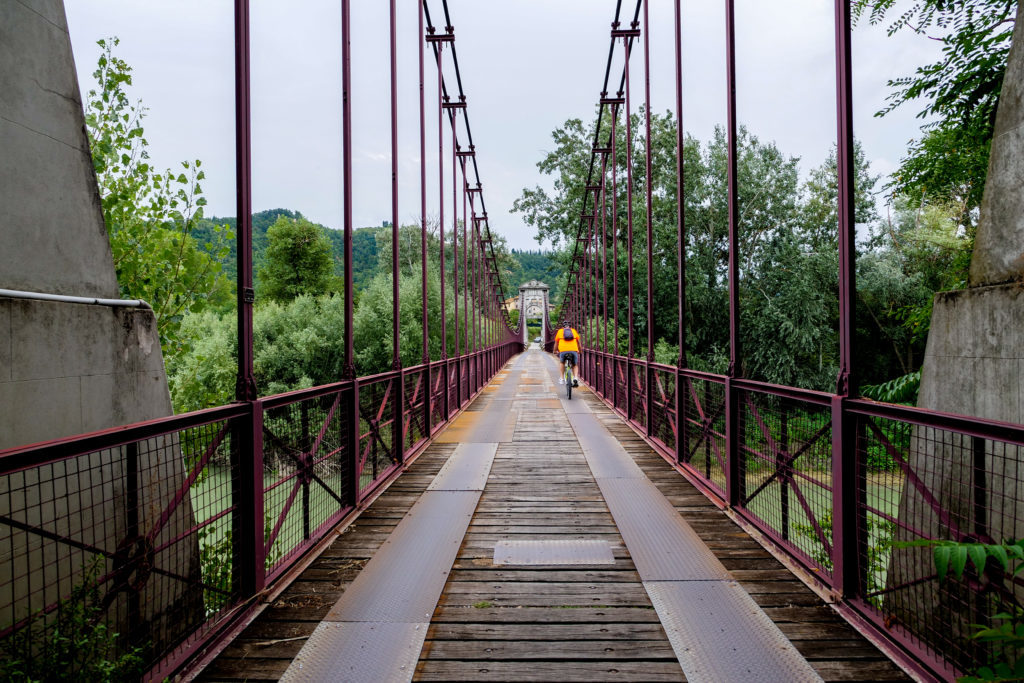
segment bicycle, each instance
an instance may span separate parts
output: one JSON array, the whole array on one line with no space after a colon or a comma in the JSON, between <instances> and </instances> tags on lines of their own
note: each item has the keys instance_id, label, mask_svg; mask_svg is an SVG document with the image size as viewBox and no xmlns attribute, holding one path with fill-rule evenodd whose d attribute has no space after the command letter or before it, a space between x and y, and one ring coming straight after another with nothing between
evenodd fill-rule
<instances>
[{"instance_id":1,"label":"bicycle","mask_svg":"<svg viewBox=\"0 0 1024 683\"><path fill-rule=\"evenodd\" d=\"M573 359L571 355L566 357L565 366L565 373L564 377L567 394L567 400L571 400L574 380L573 365Z\"/></svg>"}]
</instances>

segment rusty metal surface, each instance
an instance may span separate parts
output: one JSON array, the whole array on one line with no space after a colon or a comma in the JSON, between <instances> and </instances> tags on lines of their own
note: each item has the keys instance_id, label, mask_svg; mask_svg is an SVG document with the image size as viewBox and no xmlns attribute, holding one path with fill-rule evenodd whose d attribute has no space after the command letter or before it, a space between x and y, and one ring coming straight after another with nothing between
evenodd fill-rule
<instances>
[{"instance_id":1,"label":"rusty metal surface","mask_svg":"<svg viewBox=\"0 0 1024 683\"><path fill-rule=\"evenodd\" d=\"M304 681L344 681L348 683L406 683L412 679L429 624L425 622L419 623L333 623L323 622L316 629L280 680L289 683Z\"/></svg>"},{"instance_id":2,"label":"rusty metal surface","mask_svg":"<svg viewBox=\"0 0 1024 683\"><path fill-rule=\"evenodd\" d=\"M750 681L787 683L798 682L818 682L822 680L779 629L746 592L735 581L686 581L650 582L644 581L644 585L662 623L687 679L693 681L745 682Z\"/></svg>"},{"instance_id":3,"label":"rusty metal surface","mask_svg":"<svg viewBox=\"0 0 1024 683\"><path fill-rule=\"evenodd\" d=\"M427 489L429 491L482 491L485 487L497 448L497 443L465 443L458 446L455 451L448 459Z\"/></svg>"},{"instance_id":4,"label":"rusty metal surface","mask_svg":"<svg viewBox=\"0 0 1024 683\"><path fill-rule=\"evenodd\" d=\"M374 622L416 623L429 620L434 610L480 496L479 491L427 491L419 499L325 617L324 621L343 622L365 621Z\"/></svg>"},{"instance_id":5,"label":"rusty metal surface","mask_svg":"<svg viewBox=\"0 0 1024 683\"><path fill-rule=\"evenodd\" d=\"M618 479L622 478L646 480L646 476L594 414L575 414L570 421L595 479Z\"/></svg>"},{"instance_id":6,"label":"rusty metal surface","mask_svg":"<svg viewBox=\"0 0 1024 683\"><path fill-rule=\"evenodd\" d=\"M511 410L501 410L492 409L481 411L467 411L458 416L435 440L440 443L483 443L508 442L513 440L516 420L516 412Z\"/></svg>"},{"instance_id":7,"label":"rusty metal surface","mask_svg":"<svg viewBox=\"0 0 1024 683\"><path fill-rule=\"evenodd\" d=\"M646 479L598 479L598 484L621 535L643 581L708 580L723 580L731 578L727 570L652 482Z\"/></svg>"},{"instance_id":8,"label":"rusty metal surface","mask_svg":"<svg viewBox=\"0 0 1024 683\"><path fill-rule=\"evenodd\" d=\"M551 541L531 540L521 541L499 541L495 547L493 565L583 565L614 564L615 561L610 544L606 541L590 540L555 540Z\"/></svg>"}]
</instances>

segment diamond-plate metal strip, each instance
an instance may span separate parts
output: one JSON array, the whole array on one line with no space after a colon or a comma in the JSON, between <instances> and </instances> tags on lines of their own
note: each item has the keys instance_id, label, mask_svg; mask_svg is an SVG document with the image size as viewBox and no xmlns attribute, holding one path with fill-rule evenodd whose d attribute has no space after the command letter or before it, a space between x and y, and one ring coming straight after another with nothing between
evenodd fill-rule
<instances>
[{"instance_id":1,"label":"diamond-plate metal strip","mask_svg":"<svg viewBox=\"0 0 1024 683\"><path fill-rule=\"evenodd\" d=\"M426 491L419 499L325 617L324 621L417 623L430 620L467 529L480 496L479 491Z\"/></svg>"},{"instance_id":2,"label":"diamond-plate metal strip","mask_svg":"<svg viewBox=\"0 0 1024 683\"><path fill-rule=\"evenodd\" d=\"M614 564L615 560L609 543L605 541L583 540L555 540L551 541L531 540L521 541L499 541L495 547L493 565L587 565Z\"/></svg>"},{"instance_id":3,"label":"diamond-plate metal strip","mask_svg":"<svg viewBox=\"0 0 1024 683\"><path fill-rule=\"evenodd\" d=\"M412 679L429 624L425 622L419 623L333 623L323 622L317 628L280 679L286 683L334 681L344 681L348 683L408 683Z\"/></svg>"},{"instance_id":4,"label":"diamond-plate metal strip","mask_svg":"<svg viewBox=\"0 0 1024 683\"><path fill-rule=\"evenodd\" d=\"M497 448L497 443L464 443L458 445L426 490L431 491L482 491L485 487Z\"/></svg>"},{"instance_id":5,"label":"diamond-plate metal strip","mask_svg":"<svg viewBox=\"0 0 1024 683\"><path fill-rule=\"evenodd\" d=\"M646 476L622 447L595 415L577 414L572 418L571 423L595 479L610 479L623 478L647 480Z\"/></svg>"},{"instance_id":6,"label":"diamond-plate metal strip","mask_svg":"<svg viewBox=\"0 0 1024 683\"><path fill-rule=\"evenodd\" d=\"M785 683L798 682L821 682L821 678L772 621L739 585L731 581L645 582L644 586L662 623L687 679L693 681L757 681Z\"/></svg>"},{"instance_id":7,"label":"diamond-plate metal strip","mask_svg":"<svg viewBox=\"0 0 1024 683\"><path fill-rule=\"evenodd\" d=\"M640 576L643 581L704 580L725 580L731 578L724 566L649 479L597 479L597 481L609 509Z\"/></svg>"},{"instance_id":8,"label":"diamond-plate metal strip","mask_svg":"<svg viewBox=\"0 0 1024 683\"><path fill-rule=\"evenodd\" d=\"M459 437L460 443L466 444L475 443L511 442L514 436L517 412L509 409L502 403L495 406L490 406L482 414L472 429Z\"/></svg>"}]
</instances>

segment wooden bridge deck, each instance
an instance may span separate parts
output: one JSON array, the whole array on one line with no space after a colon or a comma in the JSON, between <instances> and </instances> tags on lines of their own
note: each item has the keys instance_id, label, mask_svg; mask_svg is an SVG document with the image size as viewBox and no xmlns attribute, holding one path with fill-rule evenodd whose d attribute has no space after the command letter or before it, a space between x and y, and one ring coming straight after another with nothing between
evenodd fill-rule
<instances>
[{"instance_id":1,"label":"wooden bridge deck","mask_svg":"<svg viewBox=\"0 0 1024 683\"><path fill-rule=\"evenodd\" d=\"M459 418L251 624L199 674L199 681L279 680L323 618L423 492L462 439L482 428L505 430L486 484L430 624L412 680L571 681L674 681L687 680L569 424L572 419L560 406L550 358L536 350L514 360ZM572 401L582 400L612 434L701 539L825 681L911 680L657 455L631 429L582 386ZM553 567L502 566L493 564L496 542L512 540L582 539L610 541L615 564ZM501 424L484 424L498 402L511 417Z\"/></svg>"}]
</instances>

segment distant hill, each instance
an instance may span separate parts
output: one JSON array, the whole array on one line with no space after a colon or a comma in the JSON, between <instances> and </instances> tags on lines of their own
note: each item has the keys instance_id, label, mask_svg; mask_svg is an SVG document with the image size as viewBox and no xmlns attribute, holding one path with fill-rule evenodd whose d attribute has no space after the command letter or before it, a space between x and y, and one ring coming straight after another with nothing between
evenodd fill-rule
<instances>
[{"instance_id":1,"label":"distant hill","mask_svg":"<svg viewBox=\"0 0 1024 683\"><path fill-rule=\"evenodd\" d=\"M366 287L375 274L377 263L376 234L385 229L380 226L354 229L353 236L353 278L356 291ZM258 281L258 273L263 261L267 245L267 230L282 216L295 220L304 216L299 212L286 209L272 209L253 214L253 232L254 276ZM213 235L213 225L228 225L232 231L236 231L237 223L236 217L212 217L208 219L203 219L193 232L193 236L202 243L211 242ZM334 273L339 277L343 275L343 231L321 226L333 245ZM236 240L230 242L230 252L225 261L224 269L233 283L236 277Z\"/></svg>"},{"instance_id":2,"label":"distant hill","mask_svg":"<svg viewBox=\"0 0 1024 683\"><path fill-rule=\"evenodd\" d=\"M558 300L564 281L564 273L551 252L512 249L511 252L520 266L502 278L508 296L515 294L521 284L535 279L548 284L551 289L550 296L552 301ZM388 227L365 227L355 229L353 233L353 280L357 292L366 288L375 275L378 263L377 235ZM281 208L253 213L254 276L258 283L258 273L263 262L267 244L267 230L282 216L295 220L303 217L300 212ZM200 222L193 232L193 237L201 243L212 241L214 225L228 225L232 231L236 230L237 222L235 217L211 217ZM334 273L340 278L343 274L343 231L321 226L333 245ZM236 277L236 240L231 240L230 252L225 261L224 269L233 284Z\"/></svg>"},{"instance_id":3,"label":"distant hill","mask_svg":"<svg viewBox=\"0 0 1024 683\"><path fill-rule=\"evenodd\" d=\"M521 266L507 276L503 276L503 280L511 292L505 292L510 296L518 291L519 286L531 280L537 280L546 284L550 287L549 298L553 301L557 300L564 283L564 274L561 267L551 252L512 249L511 253Z\"/></svg>"}]
</instances>

